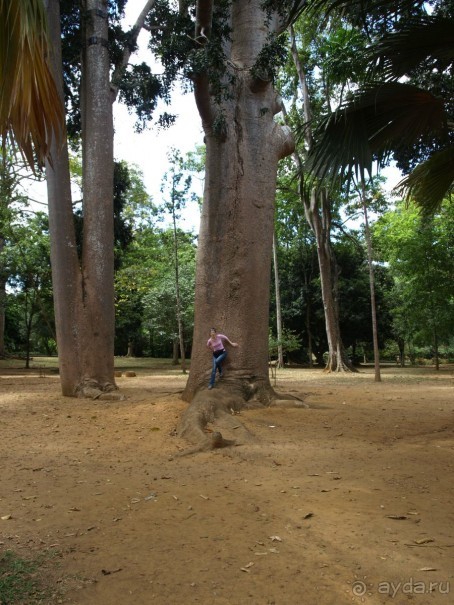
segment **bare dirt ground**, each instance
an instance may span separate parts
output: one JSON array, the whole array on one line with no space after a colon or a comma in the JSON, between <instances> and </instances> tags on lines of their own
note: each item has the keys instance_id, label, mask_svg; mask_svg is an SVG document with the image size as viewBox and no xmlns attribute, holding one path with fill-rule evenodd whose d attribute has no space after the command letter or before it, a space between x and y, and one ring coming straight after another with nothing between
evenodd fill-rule
<instances>
[{"instance_id":1,"label":"bare dirt ground","mask_svg":"<svg viewBox=\"0 0 454 605\"><path fill-rule=\"evenodd\" d=\"M300 605L343 605L347 603L441 605L454 604L454 368L383 368L381 384L373 381L373 368L362 368L358 375L326 375L320 370L279 369L276 390L304 398L310 409L266 409L243 412L238 418L257 438L255 443L183 457L176 455L188 445L176 435L177 423L187 404L179 399L186 378L170 367L137 369L137 376L116 379L127 399L117 402L74 400L61 397L58 376L42 370L0 370L0 550L12 550L22 556L44 551L55 553L47 568L47 581L54 592L46 602L85 605Z\"/></svg>"}]
</instances>

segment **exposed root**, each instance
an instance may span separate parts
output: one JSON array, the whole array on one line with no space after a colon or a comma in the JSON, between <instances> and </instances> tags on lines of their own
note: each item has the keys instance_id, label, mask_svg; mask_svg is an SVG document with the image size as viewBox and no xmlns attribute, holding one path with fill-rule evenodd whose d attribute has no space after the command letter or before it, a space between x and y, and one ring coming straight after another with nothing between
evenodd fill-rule
<instances>
[{"instance_id":1,"label":"exposed root","mask_svg":"<svg viewBox=\"0 0 454 605\"><path fill-rule=\"evenodd\" d=\"M256 438L244 425L238 416L242 410L262 407L293 407L308 408L309 406L299 399L292 396L279 396L270 389L267 393L264 403L256 396L260 394L255 392L250 399L245 398L245 384L225 383L220 387L210 391L204 389L199 391L183 414L177 433L195 446L176 455L182 456L234 445L239 445L253 442ZM225 429L229 438L224 437L218 429ZM213 425L213 433L208 433L208 424Z\"/></svg>"},{"instance_id":2,"label":"exposed root","mask_svg":"<svg viewBox=\"0 0 454 605\"><path fill-rule=\"evenodd\" d=\"M221 433L215 430L210 436L206 436L203 442L197 446L192 448L187 449L177 453L176 456L180 457L193 454L198 453L205 451L210 451L216 449L230 446L235 445L235 441L224 439Z\"/></svg>"},{"instance_id":3,"label":"exposed root","mask_svg":"<svg viewBox=\"0 0 454 605\"><path fill-rule=\"evenodd\" d=\"M125 399L125 396L119 392L117 386L111 383L106 383L102 385L94 380L85 380L76 387L75 393L78 398L85 398L95 400L102 400L121 401Z\"/></svg>"}]
</instances>

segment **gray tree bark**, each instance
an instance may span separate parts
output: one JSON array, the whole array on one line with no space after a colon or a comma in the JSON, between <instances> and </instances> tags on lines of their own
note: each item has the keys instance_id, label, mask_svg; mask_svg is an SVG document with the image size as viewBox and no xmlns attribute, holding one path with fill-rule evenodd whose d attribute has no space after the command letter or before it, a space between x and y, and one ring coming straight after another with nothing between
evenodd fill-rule
<instances>
[{"instance_id":1,"label":"gray tree bark","mask_svg":"<svg viewBox=\"0 0 454 605\"><path fill-rule=\"evenodd\" d=\"M202 429L208 421L221 415L227 425L232 411L251 404L269 405L278 399L269 381L268 349L269 303L275 195L278 161L293 152L294 142L289 129L278 124L273 116L281 110L281 103L271 81L254 77L253 68L269 34L278 29L277 18L267 20L260 0L245 2L232 2L229 9L231 39L226 45L225 80L228 90L219 105L210 94L210 84L205 74L200 74L194 79L195 96L205 134L206 150L206 175L197 260L195 295L195 321L190 375L182 398L192 402L182 419L180 432L189 439L215 448L224 442L216 431L212 440L208 440ZM212 392L207 390L211 365L211 355L206 346L212 326L240 344L238 348L229 349L222 380ZM202 32L209 38L211 29L212 2L198 2L196 36ZM222 130L218 125L222 117Z\"/></svg>"},{"instance_id":2,"label":"gray tree bark","mask_svg":"<svg viewBox=\"0 0 454 605\"><path fill-rule=\"evenodd\" d=\"M62 390L64 395L99 398L121 396L112 393L116 388L114 377L114 316L113 211L113 129L112 106L117 94L117 84L131 51L126 48L123 62L113 76L113 85L109 81L110 63L107 41L108 37L107 0L83 0L81 7L83 14L84 48L82 62L82 89L81 93L83 156L83 233L82 258L78 259L73 214L67 143L65 136L63 144L52 143L51 161L46 165L51 243L51 258L57 340ZM52 59L54 78L58 84L60 94L63 99L63 86L59 0L46 0L53 54ZM148 0L132 31L131 47L144 23L145 17L154 0Z\"/></svg>"}]
</instances>

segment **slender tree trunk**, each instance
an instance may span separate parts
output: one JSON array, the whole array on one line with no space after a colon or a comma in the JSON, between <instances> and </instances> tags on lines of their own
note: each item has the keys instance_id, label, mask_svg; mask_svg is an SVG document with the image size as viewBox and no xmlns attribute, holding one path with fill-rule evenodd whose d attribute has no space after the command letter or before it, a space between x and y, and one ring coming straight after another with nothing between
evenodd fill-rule
<instances>
[{"instance_id":1,"label":"slender tree trunk","mask_svg":"<svg viewBox=\"0 0 454 605\"><path fill-rule=\"evenodd\" d=\"M172 365L178 365L179 357L179 341L178 337L173 339L172 348Z\"/></svg>"},{"instance_id":2,"label":"slender tree trunk","mask_svg":"<svg viewBox=\"0 0 454 605\"><path fill-rule=\"evenodd\" d=\"M325 371L355 371L355 370L347 355L341 339L338 314L337 287L337 275L335 275L335 266L333 262L330 238L330 229L331 219L325 190L316 191L312 189L309 203L305 202L306 217L315 235L317 246L317 252L319 264L322 296L328 344L328 359L325 367ZM319 205L323 206L323 210L319 212Z\"/></svg>"},{"instance_id":3,"label":"slender tree trunk","mask_svg":"<svg viewBox=\"0 0 454 605\"><path fill-rule=\"evenodd\" d=\"M186 363L184 339L184 330L182 316L179 282L179 269L178 246L178 236L174 201L173 199L172 211L174 243L174 255L175 277L176 312L177 318L179 340L181 363L182 372L186 375Z\"/></svg>"},{"instance_id":4,"label":"slender tree trunk","mask_svg":"<svg viewBox=\"0 0 454 605\"><path fill-rule=\"evenodd\" d=\"M72 204L68 151L65 134L63 144L52 142L51 151L52 163L47 162L46 167L52 276L57 343L58 347L59 368L62 392L64 396L74 396L82 378L81 334L85 329L81 307L82 295L82 282L77 251ZM60 19L60 4L58 0L47 0L48 20L53 53L51 57L54 77L63 102L63 88Z\"/></svg>"},{"instance_id":5,"label":"slender tree trunk","mask_svg":"<svg viewBox=\"0 0 454 605\"><path fill-rule=\"evenodd\" d=\"M275 285L276 307L276 316L278 347L278 367L284 367L283 351L282 338L283 334L282 329L282 317L281 308L280 287L279 272L278 267L277 246L276 235L273 231L273 259L274 273Z\"/></svg>"},{"instance_id":6,"label":"slender tree trunk","mask_svg":"<svg viewBox=\"0 0 454 605\"><path fill-rule=\"evenodd\" d=\"M439 371L440 367L439 353L438 334L436 328L434 331L434 343L435 363L435 367L436 371Z\"/></svg>"},{"instance_id":7,"label":"slender tree trunk","mask_svg":"<svg viewBox=\"0 0 454 605\"><path fill-rule=\"evenodd\" d=\"M330 238L331 222L331 211L326 189L313 189L308 196L302 187L301 197L306 218L316 238L325 321L328 344L328 360L325 367L325 371L355 371L346 353L341 339L338 314L337 287L337 277ZM311 124L311 103L305 73L298 54L293 29L289 28L292 42L291 49L292 55L298 76L303 98L303 108L306 125L305 136L306 147L309 151L313 143ZM304 178L303 165L300 156L294 152L294 157L300 172L301 184Z\"/></svg>"},{"instance_id":8,"label":"slender tree trunk","mask_svg":"<svg viewBox=\"0 0 454 605\"><path fill-rule=\"evenodd\" d=\"M364 182L362 182L362 198L365 226L365 233L367 248L367 252L369 271L370 292L371 302L372 323L374 358L375 382L380 382L381 380L378 339L377 316L376 308L375 285L375 281L373 263L372 245L368 217L366 198L366 194Z\"/></svg>"}]
</instances>

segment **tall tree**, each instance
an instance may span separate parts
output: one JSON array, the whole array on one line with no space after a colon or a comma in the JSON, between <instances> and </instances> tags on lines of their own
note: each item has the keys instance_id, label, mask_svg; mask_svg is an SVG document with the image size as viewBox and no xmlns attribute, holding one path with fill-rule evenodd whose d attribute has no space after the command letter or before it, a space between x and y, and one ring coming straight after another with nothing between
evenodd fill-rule
<instances>
[{"instance_id":1,"label":"tall tree","mask_svg":"<svg viewBox=\"0 0 454 605\"><path fill-rule=\"evenodd\" d=\"M280 111L280 103L273 85L274 67L282 48L278 37L284 30L286 23L271 6L269 14L263 10L263 2L255 0L246 4L235 2L217 3L198 1L194 37L200 41L199 56L204 57L193 68L195 97L203 125L207 150L205 187L199 240L196 285L194 342L190 376L183 396L189 401L200 388L207 385L210 361L205 347L211 325L232 335L241 345L228 361L228 377L221 387L240 399L255 397L265 402L273 398L268 375L268 335L269 291L277 162L293 150L293 141L289 130L274 121L273 116Z\"/></svg>"},{"instance_id":2,"label":"tall tree","mask_svg":"<svg viewBox=\"0 0 454 605\"><path fill-rule=\"evenodd\" d=\"M308 55L308 48L297 48L297 40L293 26L290 30L291 44L291 52L300 92L304 118L304 137L299 149L294 152L294 156L300 182L300 195L306 219L316 238L322 296L324 308L328 348L328 356L325 367L326 371L355 371L347 355L341 336L339 321L338 279L336 262L331 243L331 234L334 202L333 195L325 187L312 183L312 187L308 185L303 161L311 151L314 144L313 124L314 120L314 110L308 83L307 70L303 64L301 57ZM334 37L339 51L341 40L345 47L348 43L352 46L352 36L340 35L345 31L339 27ZM331 86L325 86L325 104L329 110L332 100ZM326 83L333 79L328 69L321 69L322 77ZM298 94L294 92L294 106L298 98ZM329 44L325 40L325 48Z\"/></svg>"},{"instance_id":3,"label":"tall tree","mask_svg":"<svg viewBox=\"0 0 454 605\"><path fill-rule=\"evenodd\" d=\"M211 361L206 346L211 326L230 335L240 345L227 359L226 376L216 394L219 408L224 403L224 410L241 406L251 398L269 405L276 397L269 380L268 359L268 327L272 242L274 226L274 203L278 161L293 152L294 142L289 129L278 124L273 116L281 110L281 103L273 84L275 70L282 56L284 39L280 38L293 15L297 14L300 2L265 2L258 0L247 2L219 2L199 0L196 6L196 20L193 38L197 43L192 69L195 97L205 134L206 150L206 175L198 251L195 302L195 323L190 375L183 397L192 403L183 422L183 431L193 438L205 441L206 437L200 428L198 406L212 407L213 397L207 389Z\"/></svg>"},{"instance_id":4,"label":"tall tree","mask_svg":"<svg viewBox=\"0 0 454 605\"><path fill-rule=\"evenodd\" d=\"M161 191L166 199L163 202L163 209L170 214L173 234L173 266L175 278L175 299L176 317L178 329L178 339L181 361L181 367L184 374L186 374L186 361L182 302L180 292L180 256L179 251L180 235L178 225L181 216L181 212L190 194L190 189L192 180L190 176L184 174L184 165L182 156L176 149L172 149L168 156L170 167L169 172L164 175Z\"/></svg>"},{"instance_id":5,"label":"tall tree","mask_svg":"<svg viewBox=\"0 0 454 605\"><path fill-rule=\"evenodd\" d=\"M81 113L83 160L83 236L81 257L78 256L72 206L67 145L58 145L54 139L52 150L53 163L47 163L49 213L56 324L62 391L67 396L111 396L116 387L114 380L114 285L113 174L113 134L112 105L118 93L118 84L153 0L148 1L130 34L117 68L110 79L111 58L109 52L109 9L107 0L84 0L81 5L82 17ZM46 0L51 38L53 42L53 72L63 100L63 84L60 21L60 3L56 0Z\"/></svg>"}]
</instances>

